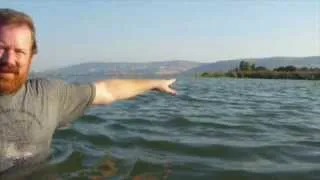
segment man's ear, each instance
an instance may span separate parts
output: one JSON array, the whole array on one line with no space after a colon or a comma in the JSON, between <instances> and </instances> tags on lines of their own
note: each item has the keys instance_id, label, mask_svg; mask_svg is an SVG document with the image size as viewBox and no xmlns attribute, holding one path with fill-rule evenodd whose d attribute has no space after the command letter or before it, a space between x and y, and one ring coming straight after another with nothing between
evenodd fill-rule
<instances>
[{"instance_id":1,"label":"man's ear","mask_svg":"<svg viewBox=\"0 0 320 180\"><path fill-rule=\"evenodd\" d=\"M31 54L30 57L30 63L34 61L32 60L35 59L37 57L36 54Z\"/></svg>"}]
</instances>

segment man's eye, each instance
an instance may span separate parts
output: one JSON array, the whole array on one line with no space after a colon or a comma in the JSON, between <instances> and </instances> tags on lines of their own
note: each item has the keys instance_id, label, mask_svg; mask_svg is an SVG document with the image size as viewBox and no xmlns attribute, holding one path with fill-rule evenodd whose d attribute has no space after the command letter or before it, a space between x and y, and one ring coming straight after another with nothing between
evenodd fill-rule
<instances>
[{"instance_id":1,"label":"man's eye","mask_svg":"<svg viewBox=\"0 0 320 180\"><path fill-rule=\"evenodd\" d=\"M15 53L20 54L25 54L25 52L23 50L17 49L16 48Z\"/></svg>"}]
</instances>

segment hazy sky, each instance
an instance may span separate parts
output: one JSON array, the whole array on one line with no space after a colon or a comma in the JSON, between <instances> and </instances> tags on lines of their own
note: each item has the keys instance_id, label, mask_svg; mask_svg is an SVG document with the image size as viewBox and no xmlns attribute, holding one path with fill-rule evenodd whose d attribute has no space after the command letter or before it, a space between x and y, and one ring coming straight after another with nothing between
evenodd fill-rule
<instances>
[{"instance_id":1,"label":"hazy sky","mask_svg":"<svg viewBox=\"0 0 320 180\"><path fill-rule=\"evenodd\" d=\"M236 58L282 56L307 56L320 55L320 1L314 0L303 1L291 0L278 1L242 0L241 2L217 0L208 1L202 0L198 1L194 0L122 0L118 1L104 0L94 0L90 1L70 0L63 2L59 0L52 0L48 2L35 1L0 0L2 7L12 8L23 11L31 15L36 23L39 47L39 55L35 58L33 69L40 70L84 62L103 61L108 62L112 61L133 62L171 60L175 59L205 62L211 62Z\"/></svg>"}]
</instances>

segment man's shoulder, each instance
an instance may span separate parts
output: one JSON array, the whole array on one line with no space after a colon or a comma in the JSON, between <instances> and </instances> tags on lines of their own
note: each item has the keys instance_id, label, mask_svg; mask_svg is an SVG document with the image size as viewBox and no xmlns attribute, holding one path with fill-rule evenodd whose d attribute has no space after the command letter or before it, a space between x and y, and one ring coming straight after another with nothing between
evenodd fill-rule
<instances>
[{"instance_id":1,"label":"man's shoulder","mask_svg":"<svg viewBox=\"0 0 320 180\"><path fill-rule=\"evenodd\" d=\"M55 85L53 86L60 84L62 84L66 83L62 80L57 79L43 78L31 78L27 80L26 85L29 86L41 87L50 86Z\"/></svg>"},{"instance_id":2,"label":"man's shoulder","mask_svg":"<svg viewBox=\"0 0 320 180\"><path fill-rule=\"evenodd\" d=\"M72 94L83 93L89 94L90 96L95 93L95 87L93 83L91 82L70 82L66 80L59 79L41 78L30 78L26 83L25 88L26 86L27 92L29 88L29 91L37 94L50 94L48 95L56 94L65 95L69 96L71 92Z\"/></svg>"},{"instance_id":3,"label":"man's shoulder","mask_svg":"<svg viewBox=\"0 0 320 180\"><path fill-rule=\"evenodd\" d=\"M30 95L38 95L51 94L56 92L57 90L58 89L66 83L63 80L46 78L31 78L27 80L25 84L26 93Z\"/></svg>"}]
</instances>

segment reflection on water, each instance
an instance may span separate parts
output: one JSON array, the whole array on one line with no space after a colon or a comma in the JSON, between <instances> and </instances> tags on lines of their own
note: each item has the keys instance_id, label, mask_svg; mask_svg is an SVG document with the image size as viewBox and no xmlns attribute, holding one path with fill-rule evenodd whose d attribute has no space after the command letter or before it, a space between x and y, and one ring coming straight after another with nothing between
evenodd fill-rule
<instances>
[{"instance_id":1,"label":"reflection on water","mask_svg":"<svg viewBox=\"0 0 320 180\"><path fill-rule=\"evenodd\" d=\"M108 179L115 180L166 180L171 172L171 168L167 163L164 167L163 172L145 172L141 174L132 175L134 167L128 170L119 170L116 160L110 159L104 159L97 167L93 167L88 169L83 169L80 171L75 172L66 174L58 174L57 169L47 164L42 164L33 168L27 168L22 171L17 171L14 173L7 174L3 174L0 179L21 180L27 179L46 180L80 179L99 180L104 180Z\"/></svg>"},{"instance_id":2,"label":"reflection on water","mask_svg":"<svg viewBox=\"0 0 320 180\"><path fill-rule=\"evenodd\" d=\"M122 176L118 176L118 169L116 166L116 162L112 160L104 160L98 167L98 175L90 176L89 179L94 180L102 180L112 178L114 178L118 179ZM169 174L171 171L169 166L166 166L163 172L155 173L157 172L142 173L144 174L129 176L127 177L123 177L123 179L142 180L165 180L167 179Z\"/></svg>"}]
</instances>

